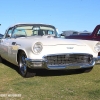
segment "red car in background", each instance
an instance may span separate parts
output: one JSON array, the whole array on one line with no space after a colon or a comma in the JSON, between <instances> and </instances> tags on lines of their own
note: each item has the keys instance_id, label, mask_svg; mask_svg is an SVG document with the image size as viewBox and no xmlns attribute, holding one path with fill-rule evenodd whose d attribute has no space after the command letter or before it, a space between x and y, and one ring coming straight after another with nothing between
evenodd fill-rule
<instances>
[{"instance_id":1,"label":"red car in background","mask_svg":"<svg viewBox=\"0 0 100 100\"><path fill-rule=\"evenodd\" d=\"M84 32L77 35L75 35L65 36L66 39L76 39L87 40L100 41L100 25L98 25L94 28L93 32L89 33L90 32ZM100 59L100 53L99 51L98 56ZM98 62L99 64L100 62L100 61ZM61 35L62 35L62 34L61 33Z\"/></svg>"},{"instance_id":2,"label":"red car in background","mask_svg":"<svg viewBox=\"0 0 100 100\"><path fill-rule=\"evenodd\" d=\"M64 38L71 39L78 39L89 40L93 40L100 41L100 25L98 25L94 28L93 32L89 33L90 32L84 32L77 35L64 36L66 37Z\"/></svg>"}]
</instances>

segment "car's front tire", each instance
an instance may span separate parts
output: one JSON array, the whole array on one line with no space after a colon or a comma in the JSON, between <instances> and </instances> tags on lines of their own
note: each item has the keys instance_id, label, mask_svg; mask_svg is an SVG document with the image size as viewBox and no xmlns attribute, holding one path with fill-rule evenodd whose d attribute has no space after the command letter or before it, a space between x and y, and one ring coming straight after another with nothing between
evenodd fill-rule
<instances>
[{"instance_id":1,"label":"car's front tire","mask_svg":"<svg viewBox=\"0 0 100 100\"><path fill-rule=\"evenodd\" d=\"M27 58L26 54L24 54L26 53L22 51L21 53L20 51L19 58L19 72L21 76L26 78L29 77L35 76L35 73L32 72L32 69L28 68L27 64L26 63L25 58Z\"/></svg>"},{"instance_id":2,"label":"car's front tire","mask_svg":"<svg viewBox=\"0 0 100 100\"><path fill-rule=\"evenodd\" d=\"M0 55L0 64L2 61L2 59Z\"/></svg>"}]
</instances>

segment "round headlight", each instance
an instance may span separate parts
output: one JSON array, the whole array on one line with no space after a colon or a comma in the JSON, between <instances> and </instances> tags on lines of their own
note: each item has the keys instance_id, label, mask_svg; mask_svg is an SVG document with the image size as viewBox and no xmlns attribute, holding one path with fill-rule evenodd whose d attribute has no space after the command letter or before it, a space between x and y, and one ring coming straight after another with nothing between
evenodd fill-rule
<instances>
[{"instance_id":1,"label":"round headlight","mask_svg":"<svg viewBox=\"0 0 100 100\"><path fill-rule=\"evenodd\" d=\"M99 42L94 46L94 50L97 52L99 52L100 50L100 42Z\"/></svg>"},{"instance_id":2,"label":"round headlight","mask_svg":"<svg viewBox=\"0 0 100 100\"><path fill-rule=\"evenodd\" d=\"M42 50L43 48L41 43L40 42L36 42L38 43L35 43L33 47L33 51L35 54L39 54Z\"/></svg>"}]
</instances>

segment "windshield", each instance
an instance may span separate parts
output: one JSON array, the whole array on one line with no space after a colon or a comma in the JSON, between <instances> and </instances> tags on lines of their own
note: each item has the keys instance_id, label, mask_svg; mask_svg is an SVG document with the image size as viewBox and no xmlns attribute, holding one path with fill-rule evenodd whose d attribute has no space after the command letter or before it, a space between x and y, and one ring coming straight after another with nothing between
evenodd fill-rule
<instances>
[{"instance_id":1,"label":"windshield","mask_svg":"<svg viewBox=\"0 0 100 100\"><path fill-rule=\"evenodd\" d=\"M55 28L48 26L44 25L46 26L42 25L20 25L22 26L17 26L14 30L12 36L13 37L20 37L33 36L37 36L50 35L56 35L57 33Z\"/></svg>"}]
</instances>

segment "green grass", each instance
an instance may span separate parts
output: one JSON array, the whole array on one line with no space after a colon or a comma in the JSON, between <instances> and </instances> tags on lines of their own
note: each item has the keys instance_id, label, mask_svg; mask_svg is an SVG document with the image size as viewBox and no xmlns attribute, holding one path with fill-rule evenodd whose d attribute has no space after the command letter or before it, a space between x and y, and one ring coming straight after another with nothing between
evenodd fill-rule
<instances>
[{"instance_id":1,"label":"green grass","mask_svg":"<svg viewBox=\"0 0 100 100\"><path fill-rule=\"evenodd\" d=\"M7 63L0 64L0 100L100 100L100 76L99 71L100 73L100 67L99 65L95 65L92 71L88 73L78 73L75 71L55 71L37 70L37 72L38 72L35 77L28 78L24 78L19 75L17 71L18 69L17 67L13 65L6 62ZM13 97L14 95L18 95L14 97ZM19 94L19 98L18 96Z\"/></svg>"}]
</instances>

